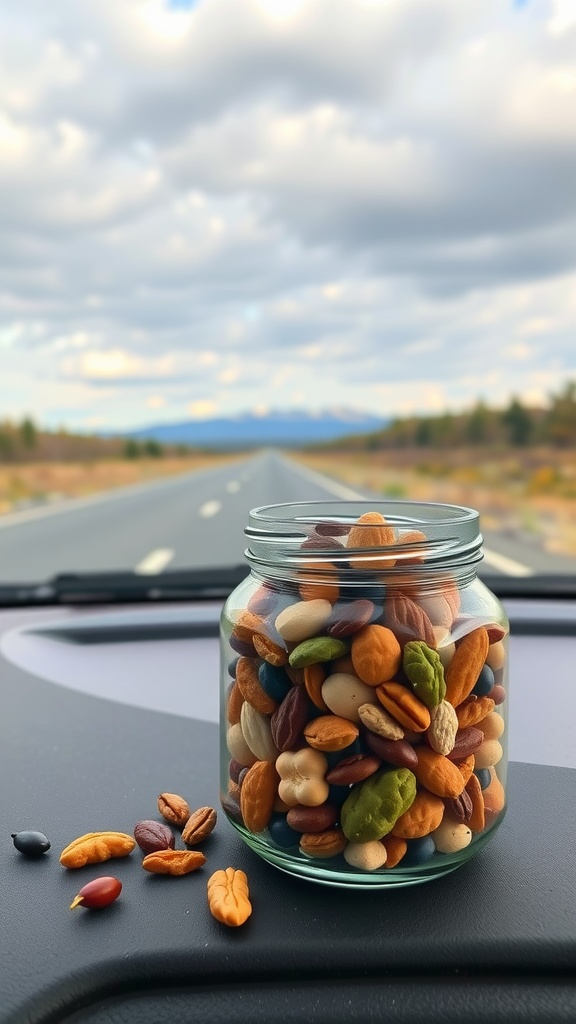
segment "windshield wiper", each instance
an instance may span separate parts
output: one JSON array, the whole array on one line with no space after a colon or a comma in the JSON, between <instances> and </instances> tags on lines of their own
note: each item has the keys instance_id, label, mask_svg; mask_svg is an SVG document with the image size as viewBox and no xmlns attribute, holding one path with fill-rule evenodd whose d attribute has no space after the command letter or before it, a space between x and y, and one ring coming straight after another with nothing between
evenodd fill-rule
<instances>
[{"instance_id":1,"label":"windshield wiper","mask_svg":"<svg viewBox=\"0 0 576 1024\"><path fill-rule=\"evenodd\" d=\"M46 581L35 583L0 584L0 607L58 605L76 605L176 601L225 600L231 592L248 574L248 567L242 564L229 567L166 571L154 576L141 575L130 571L74 573L59 574Z\"/></svg>"},{"instance_id":2,"label":"windshield wiper","mask_svg":"<svg viewBox=\"0 0 576 1024\"><path fill-rule=\"evenodd\" d=\"M244 564L228 566L165 571L153 576L141 575L131 571L63 573L41 582L0 584L0 607L56 605L77 605L179 601L225 600L236 586L249 575L249 568ZM519 578L479 572L480 577L500 599L528 599L533 601L576 600L576 578L569 575L537 575Z\"/></svg>"}]
</instances>

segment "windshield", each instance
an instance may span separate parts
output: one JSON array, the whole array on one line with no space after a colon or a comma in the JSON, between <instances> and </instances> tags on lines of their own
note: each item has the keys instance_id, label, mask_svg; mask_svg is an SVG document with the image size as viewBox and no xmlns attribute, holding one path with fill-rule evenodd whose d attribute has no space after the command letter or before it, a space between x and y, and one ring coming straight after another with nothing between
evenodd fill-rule
<instances>
[{"instance_id":1,"label":"windshield","mask_svg":"<svg viewBox=\"0 0 576 1024\"><path fill-rule=\"evenodd\" d=\"M361 498L443 501L478 508L485 541L483 571L521 580L553 574L576 578L576 117L576 9L571 0L512 0L458 4L446 0L125 0L121 3L53 1L2 7L0 40L0 585L37 583L61 574L127 572L155 580L173 571L242 565L248 511L268 503Z\"/></svg>"}]
</instances>

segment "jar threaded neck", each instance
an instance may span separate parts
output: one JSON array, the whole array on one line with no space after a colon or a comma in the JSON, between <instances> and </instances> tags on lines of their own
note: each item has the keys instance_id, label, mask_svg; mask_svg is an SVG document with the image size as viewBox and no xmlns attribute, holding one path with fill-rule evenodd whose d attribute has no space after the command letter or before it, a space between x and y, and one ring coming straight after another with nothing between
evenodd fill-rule
<instances>
[{"instance_id":1,"label":"jar threaded neck","mask_svg":"<svg viewBox=\"0 0 576 1024\"><path fill-rule=\"evenodd\" d=\"M264 578L337 578L352 585L360 574L365 585L367 573L384 578L389 585L409 585L410 580L426 581L428 586L441 585L448 569L461 586L475 577L477 564L482 558L481 548L483 541L479 528L479 514L474 509L446 504L417 502L306 502L258 507L251 511L245 534L248 540L245 556L253 571ZM390 528L391 543L374 543L375 522L358 522L367 513L380 514L383 525Z\"/></svg>"}]
</instances>

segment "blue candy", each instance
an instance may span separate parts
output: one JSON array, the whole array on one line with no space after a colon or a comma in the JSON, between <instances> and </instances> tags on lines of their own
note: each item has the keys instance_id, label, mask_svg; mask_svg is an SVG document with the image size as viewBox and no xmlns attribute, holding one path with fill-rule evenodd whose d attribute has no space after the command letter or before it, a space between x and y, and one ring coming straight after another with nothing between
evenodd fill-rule
<instances>
[{"instance_id":1,"label":"blue candy","mask_svg":"<svg viewBox=\"0 0 576 1024\"><path fill-rule=\"evenodd\" d=\"M258 670L259 680L262 687L268 695L276 701L281 702L291 688L292 683L283 667L274 666L264 661Z\"/></svg>"},{"instance_id":2,"label":"blue candy","mask_svg":"<svg viewBox=\"0 0 576 1024\"><path fill-rule=\"evenodd\" d=\"M268 830L271 840L278 846L287 849L298 846L300 839L300 833L293 829L287 822L285 814L273 814L268 824Z\"/></svg>"},{"instance_id":3,"label":"blue candy","mask_svg":"<svg viewBox=\"0 0 576 1024\"><path fill-rule=\"evenodd\" d=\"M361 598L367 598L375 603L375 605L380 607L376 609L382 615L382 605L385 599L386 591L385 586L374 584L375 585L363 584L361 589L352 585L344 585L340 585L340 599L344 601L355 601ZM371 619L375 622L376 615Z\"/></svg>"},{"instance_id":4,"label":"blue candy","mask_svg":"<svg viewBox=\"0 0 576 1024\"><path fill-rule=\"evenodd\" d=\"M482 769L477 769L474 773L478 779L482 790L486 789L489 785L492 777L489 768L484 768Z\"/></svg>"},{"instance_id":5,"label":"blue candy","mask_svg":"<svg viewBox=\"0 0 576 1024\"><path fill-rule=\"evenodd\" d=\"M346 786L331 784L329 787L329 795L327 799L327 803L340 807L349 795L350 793L350 787Z\"/></svg>"},{"instance_id":6,"label":"blue candy","mask_svg":"<svg viewBox=\"0 0 576 1024\"><path fill-rule=\"evenodd\" d=\"M492 670L488 665L484 665L481 671L477 681L472 691L473 694L479 697L488 695L494 686L495 680L494 672Z\"/></svg>"},{"instance_id":7,"label":"blue candy","mask_svg":"<svg viewBox=\"0 0 576 1024\"><path fill-rule=\"evenodd\" d=\"M429 835L421 838L414 839L407 842L407 850L400 863L400 867L405 867L417 866L425 863L432 858L435 852L435 846L432 837Z\"/></svg>"}]
</instances>

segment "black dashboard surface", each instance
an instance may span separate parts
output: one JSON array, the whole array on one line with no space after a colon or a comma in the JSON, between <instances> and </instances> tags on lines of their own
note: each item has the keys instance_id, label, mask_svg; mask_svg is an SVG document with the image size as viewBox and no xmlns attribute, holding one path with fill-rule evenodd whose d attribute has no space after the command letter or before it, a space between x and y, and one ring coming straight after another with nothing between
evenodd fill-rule
<instances>
[{"instance_id":1,"label":"black dashboard surface","mask_svg":"<svg viewBox=\"0 0 576 1024\"><path fill-rule=\"evenodd\" d=\"M200 871L182 878L155 877L141 870L138 847L128 858L69 872L59 864L59 853L73 838L94 830L132 831L138 819L158 817L156 798L161 791L181 793L194 806L219 806L216 725L115 703L50 684L3 660L0 664L0 810L3 832L1 847L0 1024L161 1024L165 1021L363 1021L565 1021L576 1019L576 838L574 769L513 763L510 768L509 809L501 830L477 857L453 874L426 885L372 894L330 888L290 878L258 859L221 815L215 831L202 847L208 861ZM254 911L243 929L225 929L208 914L205 881L213 870L231 865L247 871ZM123 883L122 897L104 911L68 910L77 889L96 874L115 874ZM53 848L39 860L27 860L15 850L9 834L27 828L46 832Z\"/></svg>"}]
</instances>

